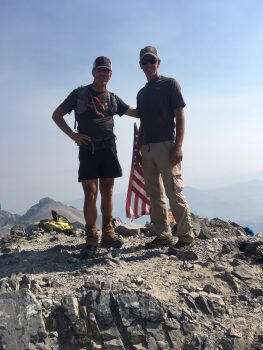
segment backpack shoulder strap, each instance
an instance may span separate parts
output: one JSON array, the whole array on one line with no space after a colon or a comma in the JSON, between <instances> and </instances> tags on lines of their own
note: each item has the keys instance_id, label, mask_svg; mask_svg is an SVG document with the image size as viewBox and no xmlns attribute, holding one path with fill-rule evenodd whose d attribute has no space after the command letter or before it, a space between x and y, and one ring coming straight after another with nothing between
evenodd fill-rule
<instances>
[{"instance_id":1,"label":"backpack shoulder strap","mask_svg":"<svg viewBox=\"0 0 263 350\"><path fill-rule=\"evenodd\" d=\"M79 86L77 89L77 104L75 112L75 114L74 129L77 130L77 127L78 115L82 113L86 110L86 106L88 98L91 94L91 93L88 86Z\"/></svg>"}]
</instances>

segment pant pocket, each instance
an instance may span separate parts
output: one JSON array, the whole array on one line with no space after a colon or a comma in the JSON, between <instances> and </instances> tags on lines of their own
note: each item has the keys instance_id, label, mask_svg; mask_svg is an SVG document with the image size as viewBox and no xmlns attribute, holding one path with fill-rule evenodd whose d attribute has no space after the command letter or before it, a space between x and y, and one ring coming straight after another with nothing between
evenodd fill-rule
<instances>
[{"instance_id":1,"label":"pant pocket","mask_svg":"<svg viewBox=\"0 0 263 350\"><path fill-rule=\"evenodd\" d=\"M176 165L175 165L172 170L172 176L174 187L177 192L182 191L184 187L184 183L181 172L181 165L180 163Z\"/></svg>"},{"instance_id":2,"label":"pant pocket","mask_svg":"<svg viewBox=\"0 0 263 350\"><path fill-rule=\"evenodd\" d=\"M184 187L184 183L181 175L173 175L173 180L175 191L180 192L178 191L182 191Z\"/></svg>"}]
</instances>

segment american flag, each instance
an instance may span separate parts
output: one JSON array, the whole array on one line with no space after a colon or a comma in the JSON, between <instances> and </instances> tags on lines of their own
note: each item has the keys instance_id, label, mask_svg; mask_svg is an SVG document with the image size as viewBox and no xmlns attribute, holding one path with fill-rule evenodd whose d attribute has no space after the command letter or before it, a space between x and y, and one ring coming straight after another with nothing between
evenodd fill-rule
<instances>
[{"instance_id":1,"label":"american flag","mask_svg":"<svg viewBox=\"0 0 263 350\"><path fill-rule=\"evenodd\" d=\"M134 122L134 135L133 152L129 183L126 202L126 217L134 219L138 218L141 216L150 214L150 203L148 198L146 194L145 185L145 181L141 166L136 163L136 157L138 144L138 140L139 134L137 125Z\"/></svg>"}]
</instances>

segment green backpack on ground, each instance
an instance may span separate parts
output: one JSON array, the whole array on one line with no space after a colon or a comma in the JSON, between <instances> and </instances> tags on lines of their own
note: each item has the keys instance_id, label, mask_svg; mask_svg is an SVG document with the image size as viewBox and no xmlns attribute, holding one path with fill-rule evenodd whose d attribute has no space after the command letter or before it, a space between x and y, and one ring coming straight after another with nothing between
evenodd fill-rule
<instances>
[{"instance_id":1,"label":"green backpack on ground","mask_svg":"<svg viewBox=\"0 0 263 350\"><path fill-rule=\"evenodd\" d=\"M53 232L51 231L62 232L68 234L72 234L72 232L73 226L72 225L67 218L61 215L57 214L57 212L53 210L51 212L53 219L49 220L41 220L39 223L39 227L43 229L46 232Z\"/></svg>"}]
</instances>

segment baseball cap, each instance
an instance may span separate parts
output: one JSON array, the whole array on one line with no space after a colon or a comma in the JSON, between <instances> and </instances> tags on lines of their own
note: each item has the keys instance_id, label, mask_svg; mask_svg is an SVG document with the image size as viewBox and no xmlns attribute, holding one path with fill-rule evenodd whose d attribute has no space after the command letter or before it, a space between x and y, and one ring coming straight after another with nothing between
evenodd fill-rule
<instances>
[{"instance_id":1,"label":"baseball cap","mask_svg":"<svg viewBox=\"0 0 263 350\"><path fill-rule=\"evenodd\" d=\"M96 69L104 67L105 68L109 68L107 69L112 70L112 65L110 59L104 56L100 56L96 58L93 64L93 69Z\"/></svg>"},{"instance_id":2,"label":"baseball cap","mask_svg":"<svg viewBox=\"0 0 263 350\"><path fill-rule=\"evenodd\" d=\"M146 46L146 47L140 50L140 61L142 60L145 55L151 55L155 57L157 59L159 59L157 51L155 47L151 46Z\"/></svg>"}]
</instances>

